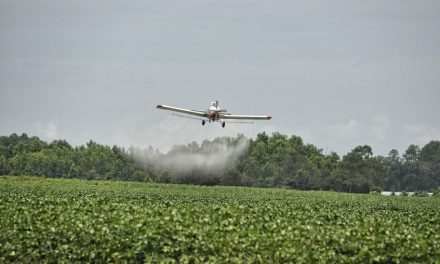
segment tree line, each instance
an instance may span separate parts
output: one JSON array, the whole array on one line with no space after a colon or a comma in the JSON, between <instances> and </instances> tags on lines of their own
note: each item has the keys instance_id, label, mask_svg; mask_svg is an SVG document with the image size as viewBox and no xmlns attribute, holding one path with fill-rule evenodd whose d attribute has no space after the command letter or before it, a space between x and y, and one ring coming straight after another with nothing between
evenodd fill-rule
<instances>
[{"instance_id":1,"label":"tree line","mask_svg":"<svg viewBox=\"0 0 440 264\"><path fill-rule=\"evenodd\" d=\"M269 134L261 133L254 139L248 139L242 135L205 140L200 144L194 142L184 145L177 145L165 154L151 147L144 149L133 147L126 149L116 146L110 147L91 141L84 145L74 147L64 140L56 140L48 143L36 137L30 137L26 134L5 136L0 136L0 175L24 175L60 178L77 178L99 180L123 180L212 185L223 185L290 188L305 190L327 190L363 193L382 190L397 191L433 191L440 187L440 141L432 141L421 148L411 144L401 156L396 149L391 150L387 156L374 156L371 146L365 145L357 146L341 157L335 151L325 155L322 150L311 144L305 144L299 136L288 136L278 133Z\"/></svg>"}]
</instances>

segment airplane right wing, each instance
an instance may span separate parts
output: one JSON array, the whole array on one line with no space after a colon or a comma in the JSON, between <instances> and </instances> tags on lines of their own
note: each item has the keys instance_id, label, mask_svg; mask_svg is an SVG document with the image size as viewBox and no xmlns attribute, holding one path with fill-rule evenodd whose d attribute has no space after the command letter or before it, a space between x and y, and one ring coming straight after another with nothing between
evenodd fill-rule
<instances>
[{"instance_id":1,"label":"airplane right wing","mask_svg":"<svg viewBox=\"0 0 440 264\"><path fill-rule=\"evenodd\" d=\"M221 114L220 117L220 119L233 119L250 120L269 120L273 117L270 116L266 116L250 115L239 115L225 114Z\"/></svg>"},{"instance_id":2,"label":"airplane right wing","mask_svg":"<svg viewBox=\"0 0 440 264\"><path fill-rule=\"evenodd\" d=\"M207 113L205 112L194 110L192 110L180 108L170 106L162 105L157 105L157 107L155 108L166 110L183 113L191 115L193 115L201 117L207 117Z\"/></svg>"}]
</instances>

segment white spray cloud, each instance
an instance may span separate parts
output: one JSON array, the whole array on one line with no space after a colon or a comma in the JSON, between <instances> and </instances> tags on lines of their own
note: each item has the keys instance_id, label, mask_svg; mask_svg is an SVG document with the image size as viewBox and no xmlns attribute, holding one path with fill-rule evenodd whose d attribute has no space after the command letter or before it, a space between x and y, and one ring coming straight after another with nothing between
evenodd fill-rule
<instances>
[{"instance_id":1,"label":"white spray cloud","mask_svg":"<svg viewBox=\"0 0 440 264\"><path fill-rule=\"evenodd\" d=\"M146 165L151 165L157 169L164 169L170 171L176 171L184 174L196 171L206 174L206 175L222 173L227 168L234 166L240 157L249 147L249 139L241 135L235 137L227 137L217 138L212 141L205 140L200 146L195 141L186 145L175 145L167 154L163 154L157 150L150 148L146 150L142 150L138 148L131 148L131 152L134 156L136 160Z\"/></svg>"},{"instance_id":2,"label":"white spray cloud","mask_svg":"<svg viewBox=\"0 0 440 264\"><path fill-rule=\"evenodd\" d=\"M207 175L221 173L227 168L234 165L241 155L248 149L249 143L248 137L254 136L256 129L255 124L247 124L227 123L225 128L222 128L221 124L217 122L213 123L207 123L203 127L200 120L170 115L158 124L151 125L146 118L141 116L126 120L113 128L113 140L119 145L129 147L135 158L141 163L152 166L158 169L164 169L168 171L174 171L185 174L195 171L201 172Z\"/></svg>"},{"instance_id":3,"label":"white spray cloud","mask_svg":"<svg viewBox=\"0 0 440 264\"><path fill-rule=\"evenodd\" d=\"M227 165L235 165L235 164L239 157L249 146L249 139L242 137L232 144L228 138L219 138L215 140L207 146L202 146L202 152L195 153L181 152L178 151L173 154L172 150L160 164L167 168L172 168L184 172L190 172L194 170L199 170L206 173L210 173L221 172L225 169Z\"/></svg>"}]
</instances>

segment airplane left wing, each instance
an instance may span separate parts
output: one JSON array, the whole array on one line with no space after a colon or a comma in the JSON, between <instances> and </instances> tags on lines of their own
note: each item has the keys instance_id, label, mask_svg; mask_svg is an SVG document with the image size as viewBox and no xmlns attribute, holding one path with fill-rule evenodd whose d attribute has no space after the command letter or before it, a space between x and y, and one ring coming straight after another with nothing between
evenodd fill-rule
<instances>
[{"instance_id":1,"label":"airplane left wing","mask_svg":"<svg viewBox=\"0 0 440 264\"><path fill-rule=\"evenodd\" d=\"M222 119L233 119L250 120L269 120L273 117L271 116L267 116L249 115L240 115L224 114L220 114L219 118Z\"/></svg>"},{"instance_id":2,"label":"airplane left wing","mask_svg":"<svg viewBox=\"0 0 440 264\"><path fill-rule=\"evenodd\" d=\"M169 106L163 105L157 105L157 107L155 108L166 110L183 113L187 114L192 115L203 117L207 117L207 115L205 112L193 110L186 109Z\"/></svg>"}]
</instances>

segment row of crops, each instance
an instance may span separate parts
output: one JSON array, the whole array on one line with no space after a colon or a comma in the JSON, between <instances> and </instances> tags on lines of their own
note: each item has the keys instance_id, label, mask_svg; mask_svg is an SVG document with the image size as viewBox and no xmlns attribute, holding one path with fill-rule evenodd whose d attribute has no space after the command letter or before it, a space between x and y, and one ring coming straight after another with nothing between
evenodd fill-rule
<instances>
[{"instance_id":1,"label":"row of crops","mask_svg":"<svg viewBox=\"0 0 440 264\"><path fill-rule=\"evenodd\" d=\"M178 262L187 263L210 262L261 262L266 263L295 262L440 262L440 199L433 197L386 197L374 195L356 195L327 192L305 192L288 190L227 187L211 187L141 183L48 179L24 177L0 177L0 262L28 262L42 261L54 262L71 261L94 262L131 260L137 262Z\"/></svg>"}]
</instances>

